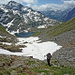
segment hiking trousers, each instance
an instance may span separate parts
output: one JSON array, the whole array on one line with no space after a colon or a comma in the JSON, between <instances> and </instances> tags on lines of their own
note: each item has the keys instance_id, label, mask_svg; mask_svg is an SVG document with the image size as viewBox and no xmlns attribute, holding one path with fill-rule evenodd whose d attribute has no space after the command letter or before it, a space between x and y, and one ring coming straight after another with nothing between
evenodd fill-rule
<instances>
[{"instance_id":1,"label":"hiking trousers","mask_svg":"<svg viewBox=\"0 0 75 75\"><path fill-rule=\"evenodd\" d=\"M49 66L51 66L50 63L50 59L47 59L47 62Z\"/></svg>"}]
</instances>

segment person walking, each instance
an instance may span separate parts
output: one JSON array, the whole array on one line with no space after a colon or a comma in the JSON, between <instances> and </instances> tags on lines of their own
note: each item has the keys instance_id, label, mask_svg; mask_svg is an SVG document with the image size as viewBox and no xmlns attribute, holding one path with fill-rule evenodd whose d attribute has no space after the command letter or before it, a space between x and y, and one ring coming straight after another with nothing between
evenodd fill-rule
<instances>
[{"instance_id":1,"label":"person walking","mask_svg":"<svg viewBox=\"0 0 75 75\"><path fill-rule=\"evenodd\" d=\"M52 57L53 56L49 53L45 56L47 56L47 62L49 66L51 66L50 61Z\"/></svg>"}]
</instances>

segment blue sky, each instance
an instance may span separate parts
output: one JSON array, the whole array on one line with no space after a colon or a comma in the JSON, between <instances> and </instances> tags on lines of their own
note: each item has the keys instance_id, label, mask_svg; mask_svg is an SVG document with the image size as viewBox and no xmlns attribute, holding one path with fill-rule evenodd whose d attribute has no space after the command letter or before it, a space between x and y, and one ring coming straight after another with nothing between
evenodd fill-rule
<instances>
[{"instance_id":1,"label":"blue sky","mask_svg":"<svg viewBox=\"0 0 75 75\"><path fill-rule=\"evenodd\" d=\"M46 4L50 3L55 4L60 4L64 3L60 0L38 0L38 5Z\"/></svg>"},{"instance_id":2,"label":"blue sky","mask_svg":"<svg viewBox=\"0 0 75 75\"><path fill-rule=\"evenodd\" d=\"M33 8L35 10L41 11L42 10L52 10L50 9L56 10L60 10L58 9L62 10L70 7L75 7L75 0L13 0L11 1L15 1L24 5L25 6L27 6ZM10 1L12 0L0 0L0 4L6 4Z\"/></svg>"}]
</instances>

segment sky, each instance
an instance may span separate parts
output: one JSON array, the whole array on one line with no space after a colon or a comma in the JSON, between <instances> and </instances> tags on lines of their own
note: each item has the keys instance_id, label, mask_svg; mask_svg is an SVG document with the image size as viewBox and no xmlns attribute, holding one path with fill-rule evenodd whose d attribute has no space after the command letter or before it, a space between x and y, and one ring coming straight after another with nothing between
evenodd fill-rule
<instances>
[{"instance_id":1,"label":"sky","mask_svg":"<svg viewBox=\"0 0 75 75\"><path fill-rule=\"evenodd\" d=\"M56 10L63 9L61 10L71 7L75 7L75 0L13 0L11 1L15 1L24 5L25 6L27 6L33 8L35 10L41 11L44 10L51 10L52 9ZM0 4L6 4L10 1L12 0L0 0Z\"/></svg>"}]
</instances>

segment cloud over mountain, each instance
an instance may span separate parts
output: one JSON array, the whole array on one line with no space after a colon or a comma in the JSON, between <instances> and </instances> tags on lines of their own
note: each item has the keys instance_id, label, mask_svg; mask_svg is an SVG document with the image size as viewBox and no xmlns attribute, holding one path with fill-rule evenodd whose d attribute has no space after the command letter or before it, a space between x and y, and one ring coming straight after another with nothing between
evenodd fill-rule
<instances>
[{"instance_id":1,"label":"cloud over mountain","mask_svg":"<svg viewBox=\"0 0 75 75\"><path fill-rule=\"evenodd\" d=\"M66 7L75 7L75 0L71 0L69 1L64 1L64 5L66 5Z\"/></svg>"},{"instance_id":2,"label":"cloud over mountain","mask_svg":"<svg viewBox=\"0 0 75 75\"><path fill-rule=\"evenodd\" d=\"M25 3L25 6L28 6L34 9L35 10L41 11L40 10L42 11L47 10L61 10L72 7L75 7L75 0L62 0L59 2L63 2L61 4L49 3L38 5L39 0L13 0L14 1L15 1L24 5ZM9 0L0 0L0 4L6 4L10 1L12 0Z\"/></svg>"},{"instance_id":3,"label":"cloud over mountain","mask_svg":"<svg viewBox=\"0 0 75 75\"><path fill-rule=\"evenodd\" d=\"M38 6L36 5L31 6L32 8L39 11L42 10L42 11L47 10L60 10L61 8L61 10L69 8L75 7L75 0L66 0L62 1L64 3L62 4L55 4L51 3L43 5Z\"/></svg>"},{"instance_id":4,"label":"cloud over mountain","mask_svg":"<svg viewBox=\"0 0 75 75\"><path fill-rule=\"evenodd\" d=\"M21 0L24 2L30 4L36 4L38 0Z\"/></svg>"}]
</instances>

